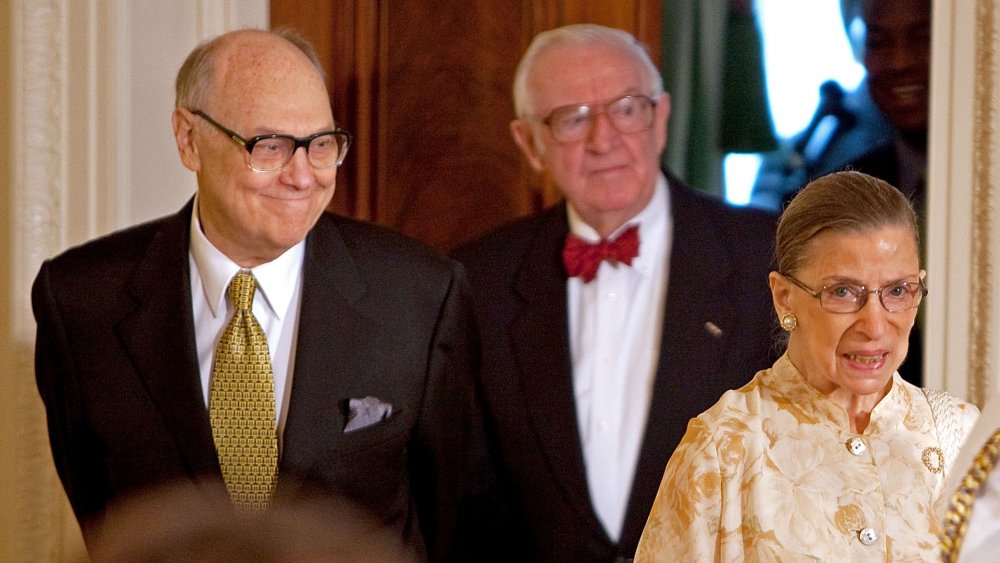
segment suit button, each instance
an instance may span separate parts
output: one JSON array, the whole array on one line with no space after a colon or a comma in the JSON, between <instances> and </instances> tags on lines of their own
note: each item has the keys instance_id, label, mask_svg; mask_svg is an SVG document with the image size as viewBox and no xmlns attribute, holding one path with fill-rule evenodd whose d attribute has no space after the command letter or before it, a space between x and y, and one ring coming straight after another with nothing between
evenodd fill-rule
<instances>
[{"instance_id":1,"label":"suit button","mask_svg":"<svg viewBox=\"0 0 1000 563\"><path fill-rule=\"evenodd\" d=\"M876 543L878 539L878 534L872 527L867 527L862 529L858 532L858 536L859 540L862 544L866 546L870 546Z\"/></svg>"},{"instance_id":2,"label":"suit button","mask_svg":"<svg viewBox=\"0 0 1000 563\"><path fill-rule=\"evenodd\" d=\"M852 455L859 456L865 453L867 449L867 447L863 439L859 437L853 437L847 441L846 446Z\"/></svg>"}]
</instances>

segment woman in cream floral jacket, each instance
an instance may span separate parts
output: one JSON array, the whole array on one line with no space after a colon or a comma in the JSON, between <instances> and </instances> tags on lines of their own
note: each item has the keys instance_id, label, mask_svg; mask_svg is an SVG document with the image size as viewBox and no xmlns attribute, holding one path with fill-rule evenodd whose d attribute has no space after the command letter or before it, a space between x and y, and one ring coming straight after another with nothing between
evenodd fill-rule
<instances>
[{"instance_id":1,"label":"woman in cream floral jacket","mask_svg":"<svg viewBox=\"0 0 1000 563\"><path fill-rule=\"evenodd\" d=\"M905 197L888 183L857 172L838 172L813 181L788 205L779 222L776 244L777 271L769 274L773 303L787 338L787 351L770 369L759 372L744 388L727 392L716 405L691 421L685 436L669 460L634 561L936 561L938 525L933 507L952 453L975 422L979 410L946 394L926 392L904 381L895 371L906 355L909 333L926 290L919 262L915 212Z\"/></svg>"}]
</instances>

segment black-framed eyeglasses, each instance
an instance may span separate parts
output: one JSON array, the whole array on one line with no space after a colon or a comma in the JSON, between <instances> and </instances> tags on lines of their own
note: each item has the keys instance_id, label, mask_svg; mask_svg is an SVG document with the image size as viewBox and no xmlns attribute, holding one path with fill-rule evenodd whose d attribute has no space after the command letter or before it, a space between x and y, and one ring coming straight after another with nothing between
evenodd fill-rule
<instances>
[{"instance_id":1,"label":"black-framed eyeglasses","mask_svg":"<svg viewBox=\"0 0 1000 563\"><path fill-rule=\"evenodd\" d=\"M321 132L302 138L281 134L263 134L246 139L222 125L200 110L189 110L194 114L199 116L218 129L249 153L248 166L257 172L265 172L279 170L289 163L298 147L304 147L310 164L317 168L327 168L341 165L352 141L352 135L347 131L338 127L334 130Z\"/></svg>"},{"instance_id":2,"label":"black-framed eyeglasses","mask_svg":"<svg viewBox=\"0 0 1000 563\"><path fill-rule=\"evenodd\" d=\"M652 125L656 101L648 96L637 94L629 94L603 104L584 104L561 106L551 111L548 116L539 119L549 127L554 137L559 142L568 143L580 141L586 138L597 115L604 113L617 131L624 134L634 133L645 130Z\"/></svg>"},{"instance_id":3,"label":"black-framed eyeglasses","mask_svg":"<svg viewBox=\"0 0 1000 563\"><path fill-rule=\"evenodd\" d=\"M918 307L928 290L921 278L918 282L908 281L896 281L881 288L869 290L863 285L844 283L837 283L824 286L820 291L814 291L802 282L787 274L781 274L788 280L818 300L824 310L835 313L854 313L860 311L866 303L870 294L877 294L881 305L890 313L904 312Z\"/></svg>"}]
</instances>

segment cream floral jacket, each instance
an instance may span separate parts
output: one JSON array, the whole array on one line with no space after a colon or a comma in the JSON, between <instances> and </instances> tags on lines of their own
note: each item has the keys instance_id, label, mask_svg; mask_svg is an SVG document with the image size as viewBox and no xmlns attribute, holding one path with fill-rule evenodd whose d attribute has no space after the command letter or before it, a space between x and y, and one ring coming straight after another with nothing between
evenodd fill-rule
<instances>
[{"instance_id":1,"label":"cream floral jacket","mask_svg":"<svg viewBox=\"0 0 1000 563\"><path fill-rule=\"evenodd\" d=\"M784 355L768 370L761 371L743 388L725 393L715 406L690 421L686 434L669 461L638 547L635 562L835 561L938 561L937 533L939 528L932 509L943 480L943 463L931 409L922 391L894 374L892 389L872 412L869 427L860 435L852 433L846 411L814 390ZM970 431L980 413L974 405L958 401L963 438Z\"/></svg>"}]
</instances>

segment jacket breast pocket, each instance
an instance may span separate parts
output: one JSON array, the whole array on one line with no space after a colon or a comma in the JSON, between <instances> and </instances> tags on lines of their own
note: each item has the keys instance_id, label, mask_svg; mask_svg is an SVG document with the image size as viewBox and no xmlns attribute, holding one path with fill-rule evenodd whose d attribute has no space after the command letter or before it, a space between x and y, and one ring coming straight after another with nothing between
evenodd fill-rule
<instances>
[{"instance_id":1,"label":"jacket breast pocket","mask_svg":"<svg viewBox=\"0 0 1000 563\"><path fill-rule=\"evenodd\" d=\"M367 507L382 518L389 519L390 515L406 509L409 499L409 481L407 469L408 444L412 429L412 423L402 409L385 419L366 427L343 433L321 458L311 472L348 498Z\"/></svg>"}]
</instances>

